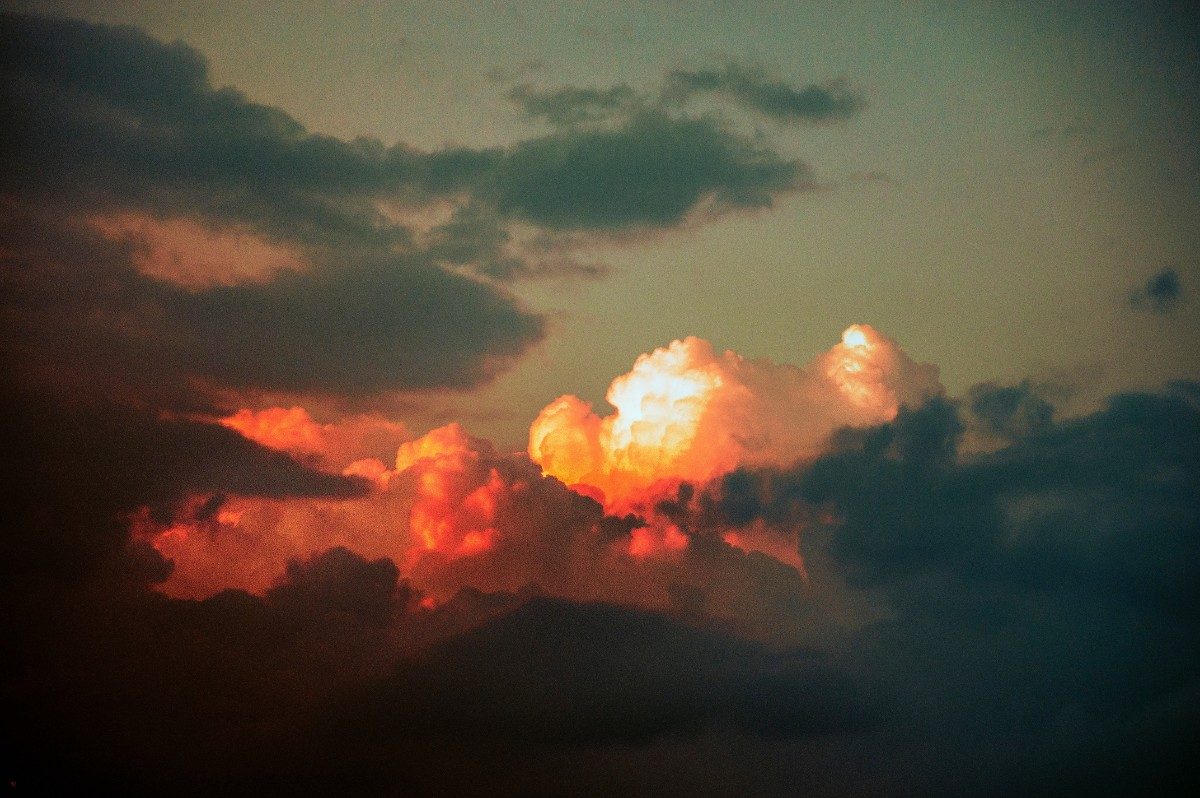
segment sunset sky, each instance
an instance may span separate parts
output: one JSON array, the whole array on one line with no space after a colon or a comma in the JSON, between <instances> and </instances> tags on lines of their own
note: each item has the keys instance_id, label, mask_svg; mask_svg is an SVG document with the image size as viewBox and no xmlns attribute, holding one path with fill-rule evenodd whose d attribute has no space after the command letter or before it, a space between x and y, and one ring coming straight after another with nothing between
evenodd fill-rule
<instances>
[{"instance_id":1,"label":"sunset sky","mask_svg":"<svg viewBox=\"0 0 1200 798\"><path fill-rule=\"evenodd\" d=\"M1200 740L1200 498L1200 20L1187 3L0 2L0 307L8 468L3 527L3 780L19 790L103 784L136 793L351 791L366 794L1003 794L1166 791L1196 780L1181 767Z\"/></svg>"}]
</instances>

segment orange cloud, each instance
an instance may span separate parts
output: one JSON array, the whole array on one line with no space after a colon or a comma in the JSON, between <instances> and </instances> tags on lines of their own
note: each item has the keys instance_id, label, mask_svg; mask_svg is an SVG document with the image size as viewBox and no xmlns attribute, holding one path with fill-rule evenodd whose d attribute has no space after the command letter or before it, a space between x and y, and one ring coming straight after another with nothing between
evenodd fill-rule
<instances>
[{"instance_id":1,"label":"orange cloud","mask_svg":"<svg viewBox=\"0 0 1200 798\"><path fill-rule=\"evenodd\" d=\"M718 355L708 342L691 336L639 357L630 372L613 379L606 397L614 411L601 418L585 401L570 395L559 397L541 412L530 429L529 455L544 471L618 511L640 507L669 492L681 481L703 482L743 465L785 464L820 453L833 431L843 426L867 426L892 419L902 404L916 404L941 390L935 367L914 363L896 344L867 325L855 325L845 330L843 340L803 369L766 360L748 360L730 350Z\"/></svg>"},{"instance_id":2,"label":"orange cloud","mask_svg":"<svg viewBox=\"0 0 1200 798\"><path fill-rule=\"evenodd\" d=\"M899 407L940 391L935 368L913 362L896 344L868 326L854 326L834 346L802 368L717 352L701 338L687 338L638 358L630 372L614 380L608 396L614 411L603 418L575 396L562 397L543 410L531 427L529 458L497 454L491 445L452 423L395 445L392 462L346 444L336 465L329 455L339 437L353 441L354 419L320 425L300 407L238 411L223 422L257 441L293 452L308 452L331 468L370 479L375 487L368 495L343 499L272 499L231 496L214 510L210 497L198 497L167 524L156 523L146 511L135 520L139 535L175 562L175 571L160 589L174 596L202 597L231 586L262 593L283 574L288 563L341 545L368 558L390 557L413 586L432 601L445 601L463 588L517 592L531 587L573 599L619 601L664 608L701 596L714 617L746 618L762 607L759 570L768 557L787 568L769 567L770 579L795 578L781 596L803 593L805 568L799 545L810 523L819 523L818 508L798 507L787 525L753 524L732 528L705 529L702 484L740 466L786 464L826 452L832 433L846 425L869 425L893 418ZM702 489L680 488L687 481Z\"/></svg>"},{"instance_id":3,"label":"orange cloud","mask_svg":"<svg viewBox=\"0 0 1200 798\"><path fill-rule=\"evenodd\" d=\"M92 217L89 225L107 239L132 246L132 263L142 274L194 290L241 283L266 283L281 272L305 270L307 264L297 251L245 229L215 229L185 218L159 219L137 212Z\"/></svg>"},{"instance_id":4,"label":"orange cloud","mask_svg":"<svg viewBox=\"0 0 1200 798\"><path fill-rule=\"evenodd\" d=\"M237 431L247 438L270 448L301 453L319 453L325 451L327 444L324 428L315 422L304 408L296 406L291 408L274 407L260 410L242 409L230 416L220 419L221 424Z\"/></svg>"},{"instance_id":5,"label":"orange cloud","mask_svg":"<svg viewBox=\"0 0 1200 798\"><path fill-rule=\"evenodd\" d=\"M319 423L301 406L254 409L245 408L218 420L221 424L264 446L304 456L314 456L344 473L369 477L377 480L383 477L383 471L366 463L379 457L367 457L381 447L394 448L397 442L409 436L408 430L403 424L371 416L353 416L325 424Z\"/></svg>"}]
</instances>

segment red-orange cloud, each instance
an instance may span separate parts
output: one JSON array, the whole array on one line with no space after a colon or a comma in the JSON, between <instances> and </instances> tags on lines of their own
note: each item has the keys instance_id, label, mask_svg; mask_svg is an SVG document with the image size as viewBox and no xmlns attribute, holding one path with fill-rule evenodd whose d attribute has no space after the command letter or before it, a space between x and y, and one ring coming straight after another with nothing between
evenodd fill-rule
<instances>
[{"instance_id":1,"label":"red-orange cloud","mask_svg":"<svg viewBox=\"0 0 1200 798\"><path fill-rule=\"evenodd\" d=\"M758 522L741 528L699 529L693 522L702 515L695 490L679 488L685 482L700 485L741 466L784 464L823 453L838 427L871 425L894 417L898 409L940 391L934 367L915 363L893 342L867 326L854 326L832 348L802 368L717 352L703 339L688 338L639 357L630 372L614 379L608 395L614 412L601 418L577 397L562 397L543 410L531 427L530 456L501 454L454 423L399 444L392 463L354 448L353 420L320 425L300 407L239 411L222 422L262 444L315 458L332 470L370 478L375 488L366 496L349 499L268 499L230 496L216 512L199 496L169 524L157 524L147 512L134 518L136 532L175 562L175 572L160 588L173 595L200 597L231 586L262 593L278 579L288 563L340 545L369 558L388 557L430 601L444 601L461 589L519 591L532 587L573 599L603 599L669 608L693 593L706 595L706 613L742 618L761 603L743 571L766 556L803 583L805 577L799 542L818 510L797 511L785 529Z\"/></svg>"}]
</instances>

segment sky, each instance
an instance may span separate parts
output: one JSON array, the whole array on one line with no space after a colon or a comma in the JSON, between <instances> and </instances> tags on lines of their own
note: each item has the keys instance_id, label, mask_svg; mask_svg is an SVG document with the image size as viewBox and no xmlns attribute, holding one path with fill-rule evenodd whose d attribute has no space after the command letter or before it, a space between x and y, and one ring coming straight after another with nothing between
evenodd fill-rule
<instances>
[{"instance_id":1,"label":"sky","mask_svg":"<svg viewBox=\"0 0 1200 798\"><path fill-rule=\"evenodd\" d=\"M165 41L184 40L207 58L212 85L235 87L253 101L282 109L313 133L426 148L507 146L551 129L505 97L513 86L628 86L637 92L656 92L668 72L737 62L798 85L841 80L863 103L853 115L824 124L792 124L715 109L784 157L798 159L813 169L813 190L781 193L763 208L677 229L634 230L629 242L592 234L574 257L611 268L605 279L523 282L510 288L533 308L553 318L553 333L483 392L423 402L427 425L473 415L480 432L520 449L529 415L564 390L601 401L608 379L640 353L692 333L749 356L795 362L828 345L851 322L873 323L941 367L948 387L957 392L986 379L1035 376L1072 381L1086 368L1097 400L1107 392L1197 373L1197 305L1183 302L1173 327L1131 312L1123 301L1133 287L1167 268L1194 284L1198 249L1196 218L1197 63L1194 26L1183 7L1029 6L1018 4L578 4L313 4L298 12L293 4L47 3L46 11L139 27Z\"/></svg>"},{"instance_id":2,"label":"sky","mask_svg":"<svg viewBox=\"0 0 1200 798\"><path fill-rule=\"evenodd\" d=\"M5 436L12 440L4 500L4 782L30 792L97 783L135 793L350 791L365 794L978 794L1171 791L1196 779L1183 768L1200 732L1200 684L1194 663L1200 556L1200 21L1187 3L303 3L0 2L0 306Z\"/></svg>"}]
</instances>

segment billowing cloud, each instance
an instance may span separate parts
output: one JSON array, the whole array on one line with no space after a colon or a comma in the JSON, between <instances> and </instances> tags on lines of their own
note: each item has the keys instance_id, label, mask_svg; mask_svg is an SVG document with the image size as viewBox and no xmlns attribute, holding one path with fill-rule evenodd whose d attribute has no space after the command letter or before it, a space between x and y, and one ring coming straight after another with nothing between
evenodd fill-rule
<instances>
[{"instance_id":1,"label":"billowing cloud","mask_svg":"<svg viewBox=\"0 0 1200 798\"><path fill-rule=\"evenodd\" d=\"M657 482L672 487L680 481L706 481L743 465L788 464L813 457L825 449L833 432L844 426L866 426L891 419L902 405L914 406L941 390L935 366L914 363L894 342L866 325L854 325L845 331L842 341L804 368L741 357L734 352L716 353L708 342L694 337L680 340L640 357L630 372L613 380L606 398L615 411L601 418L577 396L564 395L543 410L531 427L529 453L547 471L571 485L582 485L617 507L642 500Z\"/></svg>"},{"instance_id":2,"label":"billowing cloud","mask_svg":"<svg viewBox=\"0 0 1200 798\"><path fill-rule=\"evenodd\" d=\"M1175 783L1191 751L1180 742L1198 727L1190 652L1196 641L1200 388L1182 383L1163 393L1118 396L1102 411L1078 418L1046 418L1024 386L978 388L971 412L940 396L895 403L886 418L831 435L817 453L794 464L747 465L698 485L683 483L639 518L607 516L600 504L452 425L400 445L394 462L379 462L372 491L361 497L256 498L247 482L173 484L150 493L195 497L133 518L135 538L176 561L164 590L201 599L179 600L90 580L45 606L27 593L31 548L13 549L5 562L23 576L4 583L27 611L6 620L6 639L24 651L5 724L20 730L21 778L32 784L117 782L147 790L200 783L246 789L267 774L274 785L397 785L420 791L500 777L517 788L544 789L601 777L634 790L669 772L683 785L693 756L717 757L722 785L754 784L773 795L803 786L887 791L1068 790ZM44 513L65 552L96 535L94 508L77 504L65 456L61 478L38 494L33 443L71 452L40 433L17 461L28 526ZM998 448L965 453L959 439L978 411L1001 424ZM639 554L630 546L640 528L657 535L668 521L687 545ZM159 581L149 549L126 542L124 572ZM833 367L812 376L851 373L845 341L814 362ZM770 553L786 529L802 564ZM98 475L112 472L90 454L74 464ZM262 414L238 422L255 436L271 418ZM87 451L116 452L114 441L96 436ZM313 431L308 416L284 413L295 428ZM850 384L840 401L871 397ZM82 511L73 524L61 524L72 505ZM126 500L149 495L135 484Z\"/></svg>"},{"instance_id":3,"label":"billowing cloud","mask_svg":"<svg viewBox=\"0 0 1200 798\"><path fill-rule=\"evenodd\" d=\"M229 586L262 593L293 558L307 558L334 545L397 562L402 575L434 601L446 601L465 588L514 593L531 586L568 599L634 602L655 609L704 614L732 628L789 641L816 622L803 605L812 599L800 546L804 531L824 521L819 509L795 508L786 523L721 522L701 507L694 487L741 467L809 462L827 450L842 426L870 427L940 392L935 367L915 363L892 341L866 325L855 325L829 350L804 369L716 353L704 340L689 338L641 357L629 374L616 378L609 396L616 412L602 419L573 397L561 398L547 408L531 427L530 459L502 454L455 423L401 444L392 462L367 457L350 462L344 473L372 480L372 492L352 501L225 496L219 513L198 513L207 497L197 495L190 509L161 522L139 514L134 534L175 564L162 589L171 595L201 598ZM323 431L297 408L257 414L246 411L224 421L250 437L302 452L320 449Z\"/></svg>"}]
</instances>

